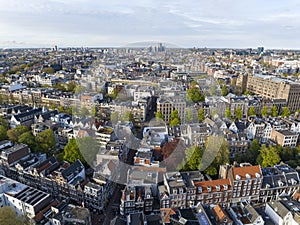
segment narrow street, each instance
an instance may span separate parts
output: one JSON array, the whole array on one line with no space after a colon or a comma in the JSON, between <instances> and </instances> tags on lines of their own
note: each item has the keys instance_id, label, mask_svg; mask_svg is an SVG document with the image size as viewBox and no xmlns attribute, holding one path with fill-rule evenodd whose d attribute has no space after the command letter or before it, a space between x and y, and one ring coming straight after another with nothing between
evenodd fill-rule
<instances>
[{"instance_id":1,"label":"narrow street","mask_svg":"<svg viewBox=\"0 0 300 225\"><path fill-rule=\"evenodd\" d=\"M116 216L116 213L114 212L118 211L118 208L114 207L114 206L118 205L119 207L120 203L121 195L121 190L122 190L124 186L119 184L118 184L115 189L107 207L105 211L105 219L103 223L103 225L110 225L111 220Z\"/></svg>"}]
</instances>

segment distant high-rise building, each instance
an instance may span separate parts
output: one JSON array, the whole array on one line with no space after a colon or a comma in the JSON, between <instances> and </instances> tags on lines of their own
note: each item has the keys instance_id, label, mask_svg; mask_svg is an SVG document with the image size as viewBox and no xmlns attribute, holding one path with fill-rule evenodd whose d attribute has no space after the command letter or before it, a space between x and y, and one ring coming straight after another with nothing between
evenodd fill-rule
<instances>
[{"instance_id":1,"label":"distant high-rise building","mask_svg":"<svg viewBox=\"0 0 300 225\"><path fill-rule=\"evenodd\" d=\"M166 49L166 47L161 43L158 44L154 46L155 47L151 46L149 48L149 52L164 52Z\"/></svg>"},{"instance_id":2,"label":"distant high-rise building","mask_svg":"<svg viewBox=\"0 0 300 225\"><path fill-rule=\"evenodd\" d=\"M58 48L56 44L52 49L53 51L57 52L58 50Z\"/></svg>"},{"instance_id":3,"label":"distant high-rise building","mask_svg":"<svg viewBox=\"0 0 300 225\"><path fill-rule=\"evenodd\" d=\"M258 47L257 50L258 50L258 54L260 54L264 52L264 47Z\"/></svg>"}]
</instances>

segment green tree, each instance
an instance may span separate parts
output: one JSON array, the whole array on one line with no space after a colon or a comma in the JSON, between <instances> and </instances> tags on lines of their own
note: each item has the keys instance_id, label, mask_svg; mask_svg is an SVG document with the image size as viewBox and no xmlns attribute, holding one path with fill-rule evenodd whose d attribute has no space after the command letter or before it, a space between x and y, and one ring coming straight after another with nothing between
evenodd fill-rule
<instances>
[{"instance_id":1,"label":"green tree","mask_svg":"<svg viewBox=\"0 0 300 225\"><path fill-rule=\"evenodd\" d=\"M133 112L127 111L122 115L121 120L122 121L128 121L133 122L134 116L132 113Z\"/></svg>"},{"instance_id":2,"label":"green tree","mask_svg":"<svg viewBox=\"0 0 300 225\"><path fill-rule=\"evenodd\" d=\"M81 86L82 85L77 85L74 91L75 94L79 94L84 92L85 91L85 87Z\"/></svg>"},{"instance_id":3,"label":"green tree","mask_svg":"<svg viewBox=\"0 0 300 225\"><path fill-rule=\"evenodd\" d=\"M278 111L276 106L274 104L271 109L271 116L273 117L277 117L278 115Z\"/></svg>"},{"instance_id":4,"label":"green tree","mask_svg":"<svg viewBox=\"0 0 300 225\"><path fill-rule=\"evenodd\" d=\"M189 103L191 101L195 103L201 102L204 102L205 100L205 95L203 94L201 94L200 89L197 87L192 87L187 90L187 99Z\"/></svg>"},{"instance_id":5,"label":"green tree","mask_svg":"<svg viewBox=\"0 0 300 225\"><path fill-rule=\"evenodd\" d=\"M257 162L263 167L272 167L277 164L281 161L281 159L278 152L276 148L272 146L270 147L269 148L264 145L263 145L260 150L260 153L258 157Z\"/></svg>"},{"instance_id":6,"label":"green tree","mask_svg":"<svg viewBox=\"0 0 300 225\"><path fill-rule=\"evenodd\" d=\"M216 118L214 117L218 115L218 110L215 108L214 107L211 113L211 117L214 118Z\"/></svg>"},{"instance_id":7,"label":"green tree","mask_svg":"<svg viewBox=\"0 0 300 225\"><path fill-rule=\"evenodd\" d=\"M56 71L51 67L45 67L47 68L43 68L42 72L49 74L52 74Z\"/></svg>"},{"instance_id":8,"label":"green tree","mask_svg":"<svg viewBox=\"0 0 300 225\"><path fill-rule=\"evenodd\" d=\"M53 85L53 89L54 88L60 91L65 92L66 92L66 90L65 86L60 83Z\"/></svg>"},{"instance_id":9,"label":"green tree","mask_svg":"<svg viewBox=\"0 0 300 225\"><path fill-rule=\"evenodd\" d=\"M228 143L226 142L224 138L221 141L221 145L215 160L217 171L219 168L219 166L224 164L229 163L229 156L230 152Z\"/></svg>"},{"instance_id":10,"label":"green tree","mask_svg":"<svg viewBox=\"0 0 300 225\"><path fill-rule=\"evenodd\" d=\"M96 116L97 114L97 110L96 106L92 106L91 110L90 111L90 115L92 116Z\"/></svg>"},{"instance_id":11,"label":"green tree","mask_svg":"<svg viewBox=\"0 0 300 225\"><path fill-rule=\"evenodd\" d=\"M170 121L170 126L176 126L180 125L180 120L178 110L175 110L171 112Z\"/></svg>"},{"instance_id":12,"label":"green tree","mask_svg":"<svg viewBox=\"0 0 300 225\"><path fill-rule=\"evenodd\" d=\"M18 143L22 143L28 145L30 149L34 152L38 149L36 149L37 147L37 143L35 139L35 138L30 131L28 131L22 134L18 137Z\"/></svg>"},{"instance_id":13,"label":"green tree","mask_svg":"<svg viewBox=\"0 0 300 225\"><path fill-rule=\"evenodd\" d=\"M112 123L117 123L119 120L119 112L115 111L116 112L112 112L110 115L110 119Z\"/></svg>"},{"instance_id":14,"label":"green tree","mask_svg":"<svg viewBox=\"0 0 300 225\"><path fill-rule=\"evenodd\" d=\"M72 81L68 83L67 86L66 90L69 92L73 92L74 93L77 86L76 82L74 81Z\"/></svg>"},{"instance_id":15,"label":"green tree","mask_svg":"<svg viewBox=\"0 0 300 225\"><path fill-rule=\"evenodd\" d=\"M216 84L212 84L210 87L209 92L211 96L213 96L217 95L217 85Z\"/></svg>"},{"instance_id":16,"label":"green tree","mask_svg":"<svg viewBox=\"0 0 300 225\"><path fill-rule=\"evenodd\" d=\"M73 106L69 106L68 108L67 106L65 113L70 114L68 115L72 115L74 110L75 110Z\"/></svg>"},{"instance_id":17,"label":"green tree","mask_svg":"<svg viewBox=\"0 0 300 225\"><path fill-rule=\"evenodd\" d=\"M198 111L198 120L199 122L203 122L205 118L204 109L202 108L201 107Z\"/></svg>"},{"instance_id":18,"label":"green tree","mask_svg":"<svg viewBox=\"0 0 300 225\"><path fill-rule=\"evenodd\" d=\"M157 111L155 114L155 117L158 119L163 119L163 115L162 115L161 111Z\"/></svg>"},{"instance_id":19,"label":"green tree","mask_svg":"<svg viewBox=\"0 0 300 225\"><path fill-rule=\"evenodd\" d=\"M188 108L186 112L185 119L186 122L189 123L193 122L193 118L192 109L190 108Z\"/></svg>"},{"instance_id":20,"label":"green tree","mask_svg":"<svg viewBox=\"0 0 300 225\"><path fill-rule=\"evenodd\" d=\"M2 125L0 125L0 141L6 140L7 138L7 129Z\"/></svg>"},{"instance_id":21,"label":"green tree","mask_svg":"<svg viewBox=\"0 0 300 225\"><path fill-rule=\"evenodd\" d=\"M268 112L269 110L267 106L264 106L261 111L261 115L264 117L267 117L268 116Z\"/></svg>"},{"instance_id":22,"label":"green tree","mask_svg":"<svg viewBox=\"0 0 300 225\"><path fill-rule=\"evenodd\" d=\"M293 160L295 158L294 155L294 151L289 147L285 147L277 146L277 148L276 146L277 150L279 153L280 158L285 160L286 161Z\"/></svg>"},{"instance_id":23,"label":"green tree","mask_svg":"<svg viewBox=\"0 0 300 225\"><path fill-rule=\"evenodd\" d=\"M219 166L224 164L229 163L229 148L228 144L225 140L225 139L218 136L211 136L206 140L204 152L202 158L200 168L201 171L209 172L211 176L215 176L215 172L213 171L217 171L219 170Z\"/></svg>"},{"instance_id":24,"label":"green tree","mask_svg":"<svg viewBox=\"0 0 300 225\"><path fill-rule=\"evenodd\" d=\"M1 117L0 118L0 125L4 126L7 131L10 127L9 124L7 120Z\"/></svg>"},{"instance_id":25,"label":"green tree","mask_svg":"<svg viewBox=\"0 0 300 225\"><path fill-rule=\"evenodd\" d=\"M72 138L67 144L64 149L64 154L63 159L71 163L74 163L78 158L81 162L85 162L85 161L79 149L78 143L77 143L76 139Z\"/></svg>"},{"instance_id":26,"label":"green tree","mask_svg":"<svg viewBox=\"0 0 300 225\"><path fill-rule=\"evenodd\" d=\"M20 135L24 133L29 131L29 128L25 126L17 126L19 127L13 128L7 131L7 135L9 139L10 140L15 143L17 142Z\"/></svg>"},{"instance_id":27,"label":"green tree","mask_svg":"<svg viewBox=\"0 0 300 225\"><path fill-rule=\"evenodd\" d=\"M51 153L52 150L55 150L56 146L55 136L53 131L51 129L47 129L37 134L36 139L37 144L39 145L39 149L40 151L48 154Z\"/></svg>"},{"instance_id":28,"label":"green tree","mask_svg":"<svg viewBox=\"0 0 300 225\"><path fill-rule=\"evenodd\" d=\"M119 93L120 92L116 89L114 89L110 95L109 95L113 101L114 100L117 98L117 97Z\"/></svg>"},{"instance_id":29,"label":"green tree","mask_svg":"<svg viewBox=\"0 0 300 225\"><path fill-rule=\"evenodd\" d=\"M0 208L0 225L26 225L28 224L24 217L22 216L18 216L18 215L15 210L11 207L9 207L5 206L5 207Z\"/></svg>"},{"instance_id":30,"label":"green tree","mask_svg":"<svg viewBox=\"0 0 300 225\"><path fill-rule=\"evenodd\" d=\"M67 111L66 107L64 106L59 106L58 109L59 112L62 113L66 113Z\"/></svg>"},{"instance_id":31,"label":"green tree","mask_svg":"<svg viewBox=\"0 0 300 225\"><path fill-rule=\"evenodd\" d=\"M230 108L226 108L225 113L225 117L229 119L231 118L231 112Z\"/></svg>"},{"instance_id":32,"label":"green tree","mask_svg":"<svg viewBox=\"0 0 300 225\"><path fill-rule=\"evenodd\" d=\"M236 119L240 120L243 116L243 114L242 110L240 106L238 106L235 111L235 115Z\"/></svg>"},{"instance_id":33,"label":"green tree","mask_svg":"<svg viewBox=\"0 0 300 225\"><path fill-rule=\"evenodd\" d=\"M55 110L57 107L57 105L53 103L52 103L49 108L52 110Z\"/></svg>"},{"instance_id":34,"label":"green tree","mask_svg":"<svg viewBox=\"0 0 300 225\"><path fill-rule=\"evenodd\" d=\"M295 158L299 159L300 157L300 146L297 146L294 150Z\"/></svg>"},{"instance_id":35,"label":"green tree","mask_svg":"<svg viewBox=\"0 0 300 225\"><path fill-rule=\"evenodd\" d=\"M180 120L177 118L173 118L175 119L171 120L169 125L172 126L176 126L180 125Z\"/></svg>"},{"instance_id":36,"label":"green tree","mask_svg":"<svg viewBox=\"0 0 300 225\"><path fill-rule=\"evenodd\" d=\"M218 172L217 168L214 166L212 165L208 167L205 171L205 173L209 175L210 176L214 177L217 176Z\"/></svg>"},{"instance_id":37,"label":"green tree","mask_svg":"<svg viewBox=\"0 0 300 225\"><path fill-rule=\"evenodd\" d=\"M77 144L79 148L81 156L85 159L80 161L86 165L89 164L89 165L93 165L93 163L96 159L96 156L98 152L100 149L96 139L92 137L88 136L90 137L85 137L76 139Z\"/></svg>"},{"instance_id":38,"label":"green tree","mask_svg":"<svg viewBox=\"0 0 300 225\"><path fill-rule=\"evenodd\" d=\"M249 147L249 150L246 155L247 161L253 164L257 163L256 162L256 160L259 154L260 147L261 147L258 140L256 139L254 139Z\"/></svg>"},{"instance_id":39,"label":"green tree","mask_svg":"<svg viewBox=\"0 0 300 225\"><path fill-rule=\"evenodd\" d=\"M81 107L80 111L80 115L83 116L88 116L89 114L89 113L88 109L84 106L82 107Z\"/></svg>"},{"instance_id":40,"label":"green tree","mask_svg":"<svg viewBox=\"0 0 300 225\"><path fill-rule=\"evenodd\" d=\"M202 157L203 153L203 149L197 146L193 146L188 148L185 150L186 159L185 170L191 171L195 170L199 170L200 168L200 164Z\"/></svg>"},{"instance_id":41,"label":"green tree","mask_svg":"<svg viewBox=\"0 0 300 225\"><path fill-rule=\"evenodd\" d=\"M254 106L250 106L248 110L248 116L255 116L256 114Z\"/></svg>"},{"instance_id":42,"label":"green tree","mask_svg":"<svg viewBox=\"0 0 300 225\"><path fill-rule=\"evenodd\" d=\"M289 108L287 107L283 107L282 110L281 116L284 117L289 117L291 113L290 112Z\"/></svg>"},{"instance_id":43,"label":"green tree","mask_svg":"<svg viewBox=\"0 0 300 225\"><path fill-rule=\"evenodd\" d=\"M224 86L226 85L222 86L221 92L222 96L227 96L228 95L228 91L226 86Z\"/></svg>"}]
</instances>

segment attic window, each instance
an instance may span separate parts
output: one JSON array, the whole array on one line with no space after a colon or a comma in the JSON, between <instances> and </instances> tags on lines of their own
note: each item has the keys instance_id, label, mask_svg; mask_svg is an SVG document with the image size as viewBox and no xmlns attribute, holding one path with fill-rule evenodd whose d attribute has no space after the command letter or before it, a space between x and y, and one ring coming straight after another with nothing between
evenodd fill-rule
<instances>
[{"instance_id":1,"label":"attic window","mask_svg":"<svg viewBox=\"0 0 300 225\"><path fill-rule=\"evenodd\" d=\"M211 186L208 186L207 189L208 192L211 192L212 190Z\"/></svg>"},{"instance_id":2,"label":"attic window","mask_svg":"<svg viewBox=\"0 0 300 225\"><path fill-rule=\"evenodd\" d=\"M202 191L202 187L199 186L198 188L198 192L201 193Z\"/></svg>"},{"instance_id":3,"label":"attic window","mask_svg":"<svg viewBox=\"0 0 300 225\"><path fill-rule=\"evenodd\" d=\"M225 191L226 190L228 189L228 185L226 184L223 185Z\"/></svg>"}]
</instances>

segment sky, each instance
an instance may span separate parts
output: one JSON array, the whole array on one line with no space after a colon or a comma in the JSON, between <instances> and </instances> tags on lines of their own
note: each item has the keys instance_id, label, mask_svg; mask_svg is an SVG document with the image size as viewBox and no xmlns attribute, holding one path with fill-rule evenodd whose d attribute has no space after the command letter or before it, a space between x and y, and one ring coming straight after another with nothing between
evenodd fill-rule
<instances>
[{"instance_id":1,"label":"sky","mask_svg":"<svg viewBox=\"0 0 300 225\"><path fill-rule=\"evenodd\" d=\"M25 0L0 0L0 47L52 47L56 44L59 48L72 46L81 47L123 47L132 43L149 41L153 42L171 43L179 47L253 48L263 46L267 48L290 49L300 49L300 43L300 0L294 0L172 0Z\"/></svg>"}]
</instances>

